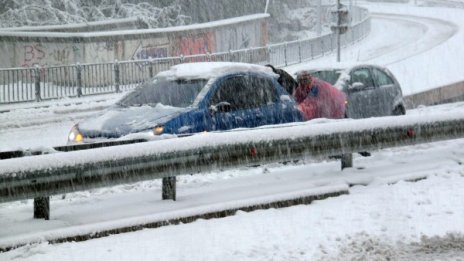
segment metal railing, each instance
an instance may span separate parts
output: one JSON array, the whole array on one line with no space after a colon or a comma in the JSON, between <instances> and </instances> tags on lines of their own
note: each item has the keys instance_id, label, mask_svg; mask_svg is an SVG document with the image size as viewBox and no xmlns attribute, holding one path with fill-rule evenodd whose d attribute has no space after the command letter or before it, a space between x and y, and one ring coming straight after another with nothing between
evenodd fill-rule
<instances>
[{"instance_id":1,"label":"metal railing","mask_svg":"<svg viewBox=\"0 0 464 261\"><path fill-rule=\"evenodd\" d=\"M281 162L316 156L350 155L355 152L376 150L385 148L410 145L464 137L464 115L456 113L426 117L402 116L340 121L320 124L301 124L265 129L255 129L251 131L235 131L231 133L205 133L183 138L169 140L169 147L161 141L139 143L108 148L87 149L86 151L74 151L29 157L8 159L0 161L0 202L4 202L34 198L36 218L49 218L49 196L53 195L154 179L163 179L162 199L175 199L176 176L185 174L202 173L213 170L230 168L275 162ZM331 132L326 130L345 130ZM210 135L207 140L203 135Z\"/></svg>"},{"instance_id":2,"label":"metal railing","mask_svg":"<svg viewBox=\"0 0 464 261\"><path fill-rule=\"evenodd\" d=\"M0 104L37 101L55 99L66 97L78 97L90 95L118 92L133 88L142 82L151 78L161 71L168 70L171 66L182 63L213 61L224 61L263 64L269 63L279 67L308 61L322 56L335 50L335 35L328 33L315 38L269 45L265 47L261 47L217 53L210 53L187 56L173 57L131 61L117 61L110 63L63 65L59 66L48 66L28 68L14 68L0 69ZM347 33L342 35L341 41L343 46L357 42L367 36L370 31L370 17L365 17L364 19L354 24Z\"/></svg>"}]
</instances>

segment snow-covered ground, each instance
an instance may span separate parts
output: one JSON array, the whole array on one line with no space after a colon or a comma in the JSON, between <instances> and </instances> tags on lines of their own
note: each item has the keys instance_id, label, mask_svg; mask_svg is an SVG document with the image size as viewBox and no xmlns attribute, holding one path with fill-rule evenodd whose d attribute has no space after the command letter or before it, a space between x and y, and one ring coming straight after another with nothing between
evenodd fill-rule
<instances>
[{"instance_id":1,"label":"snow-covered ground","mask_svg":"<svg viewBox=\"0 0 464 261\"><path fill-rule=\"evenodd\" d=\"M356 158L354 162L355 168L341 172L339 162L331 161L283 166L277 164L263 167L237 170L180 178L178 182L178 202L161 202L160 197L160 181L147 182L67 195L66 200L56 196L51 202L52 216L51 221L31 220L31 203L19 202L5 205L0 211L2 230L0 234L3 242L16 239L10 233L17 232L17 239L25 235L40 237L40 231L67 227L71 229L84 231L120 222L128 222L132 219L146 220L158 215L175 215L182 211L196 212L216 206L226 206L238 201L254 201L252 196L286 190L295 192L310 191L316 187L333 186L347 182L369 184L365 186L354 186L350 188L350 195L316 202L312 204L281 209L273 209L248 213L240 212L234 216L206 221L201 219L194 223L151 229L83 242L51 245L45 243L28 246L0 254L0 260L216 260L350 260L356 257L362 260L425 260L429 250L436 257L463 257L464 223L464 192L461 188L464 184L464 139L382 151L369 158ZM428 176L428 178L414 183L402 182L392 185L387 184L383 178L392 175L398 176L411 174ZM440 236L447 244L426 246L433 236ZM70 229L52 231L64 234ZM424 243L418 243L423 237ZM414 249L413 242L418 244Z\"/></svg>"},{"instance_id":2,"label":"snow-covered ground","mask_svg":"<svg viewBox=\"0 0 464 261\"><path fill-rule=\"evenodd\" d=\"M78 243L50 244L45 243L27 246L0 254L0 260L226 260L462 260L464 256L464 172L464 139L380 151L367 158L355 157L353 169L340 171L340 163L335 161L311 162L287 166L275 165L184 177L178 180L178 202L159 202L160 181L147 182L71 194L64 199L55 196L51 201L52 211L51 221L33 220L31 201L16 202L0 205L0 242L8 241L13 235L31 235L47 228L71 228L84 224L98 226L98 222L116 222L125 218L143 218L161 211L156 206L194 205L213 199L223 199L234 194L265 191L272 188L266 181L274 181L273 187L295 186L299 189L312 186L345 184L349 178L364 181L368 186L352 186L348 195L295 207L240 213L230 217L146 230ZM367 2L362 4L377 13L373 20L372 34L364 41L343 51L342 58L352 61L373 62L385 65L393 71L403 85L405 94L415 93L449 83L464 80L464 10L456 9L416 7L411 4L384 4ZM93 113L100 106L107 106L117 96L106 102L86 102L64 106L52 104L44 108L17 108L9 113L0 113L0 151L17 148L61 145L65 143L67 132L75 120ZM427 117L431 112L443 111L464 112L464 102L448 105L418 108L407 113ZM378 177L409 175L429 176L424 181L389 184ZM317 62L326 64L335 60L333 54ZM27 125L34 119L44 122L35 126ZM61 119L67 109L73 112ZM18 129L15 125L32 127ZM301 67L317 65L312 62ZM288 70L296 70L298 66L293 66Z\"/></svg>"}]
</instances>

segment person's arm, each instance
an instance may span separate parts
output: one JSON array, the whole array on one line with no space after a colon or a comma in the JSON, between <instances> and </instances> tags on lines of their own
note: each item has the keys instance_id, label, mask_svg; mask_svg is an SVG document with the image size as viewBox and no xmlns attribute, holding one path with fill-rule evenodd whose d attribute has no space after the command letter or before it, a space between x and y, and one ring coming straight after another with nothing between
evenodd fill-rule
<instances>
[{"instance_id":1,"label":"person's arm","mask_svg":"<svg viewBox=\"0 0 464 261\"><path fill-rule=\"evenodd\" d=\"M307 92L303 86L299 85L298 85L296 89L294 91L293 95L297 103L301 103L307 96Z\"/></svg>"}]
</instances>

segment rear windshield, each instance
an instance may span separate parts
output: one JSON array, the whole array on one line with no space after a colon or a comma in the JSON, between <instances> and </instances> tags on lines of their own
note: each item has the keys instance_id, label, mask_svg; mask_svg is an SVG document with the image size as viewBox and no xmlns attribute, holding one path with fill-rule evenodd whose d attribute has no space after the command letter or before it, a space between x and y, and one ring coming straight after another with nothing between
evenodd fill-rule
<instances>
[{"instance_id":1,"label":"rear windshield","mask_svg":"<svg viewBox=\"0 0 464 261\"><path fill-rule=\"evenodd\" d=\"M191 106L202 89L209 80L203 79L188 80L180 79L175 80L157 79L155 81L144 84L120 100L117 104L124 107L148 105L151 106L156 106L157 104L161 104L169 106L183 108Z\"/></svg>"},{"instance_id":2,"label":"rear windshield","mask_svg":"<svg viewBox=\"0 0 464 261\"><path fill-rule=\"evenodd\" d=\"M340 76L341 72L337 70L325 70L323 71L319 71L311 72L311 75L315 76L315 77L330 83L330 84L334 85L337 81Z\"/></svg>"}]
</instances>

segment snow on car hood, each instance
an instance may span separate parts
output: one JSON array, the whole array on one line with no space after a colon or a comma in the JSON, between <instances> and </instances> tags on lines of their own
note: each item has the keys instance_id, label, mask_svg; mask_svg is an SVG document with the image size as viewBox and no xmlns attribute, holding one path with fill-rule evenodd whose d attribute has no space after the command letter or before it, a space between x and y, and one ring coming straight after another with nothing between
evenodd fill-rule
<instances>
[{"instance_id":1,"label":"snow on car hood","mask_svg":"<svg viewBox=\"0 0 464 261\"><path fill-rule=\"evenodd\" d=\"M96 117L79 123L78 126L79 130L87 137L98 137L102 136L109 137L118 137L133 133L150 129L159 124L163 124L174 117L191 109L192 108L182 108L167 106L160 104L158 104L154 107L146 105L139 107L114 107L105 111L104 113Z\"/></svg>"}]
</instances>

